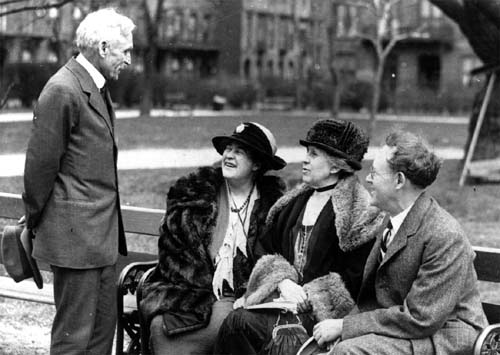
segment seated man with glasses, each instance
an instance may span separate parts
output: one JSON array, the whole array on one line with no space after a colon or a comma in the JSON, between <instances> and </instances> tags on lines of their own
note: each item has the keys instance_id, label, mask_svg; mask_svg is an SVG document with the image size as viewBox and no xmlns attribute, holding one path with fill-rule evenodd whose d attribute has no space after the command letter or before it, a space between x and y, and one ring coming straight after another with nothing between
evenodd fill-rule
<instances>
[{"instance_id":1,"label":"seated man with glasses","mask_svg":"<svg viewBox=\"0 0 500 355\"><path fill-rule=\"evenodd\" d=\"M473 263L475 255L465 234L457 221L450 215L425 191L433 183L438 173L441 163L420 137L408 132L393 132L386 139L386 144L376 156L370 173L366 179L371 196L371 204L389 213L390 219L386 229L377 239L367 260L356 308L343 319L327 319L315 325L313 334L320 346L339 340L328 354L471 354L478 332L488 324L482 309L477 284L477 278Z\"/></svg>"}]
</instances>

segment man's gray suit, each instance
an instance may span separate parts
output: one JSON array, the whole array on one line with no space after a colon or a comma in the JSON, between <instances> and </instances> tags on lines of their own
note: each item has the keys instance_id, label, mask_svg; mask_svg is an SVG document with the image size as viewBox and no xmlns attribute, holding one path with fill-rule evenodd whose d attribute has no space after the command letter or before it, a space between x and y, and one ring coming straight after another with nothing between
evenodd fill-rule
<instances>
[{"instance_id":1,"label":"man's gray suit","mask_svg":"<svg viewBox=\"0 0 500 355\"><path fill-rule=\"evenodd\" d=\"M384 259L379 263L381 237L378 238L367 261L357 307L354 312L344 318L341 345L347 349L355 343L363 343L359 337L364 337L367 342L374 340L380 343L381 338L372 336L377 335L388 338L387 344L394 343L402 339L409 339L412 344L408 344L414 354L470 354L479 330L487 324L476 286L477 278L473 263L475 255L463 231L455 219L439 206L435 200L423 193L416 201L388 248Z\"/></svg>"},{"instance_id":2,"label":"man's gray suit","mask_svg":"<svg viewBox=\"0 0 500 355\"><path fill-rule=\"evenodd\" d=\"M27 225L35 234L33 257L50 264L54 272L54 292L57 312L52 331L54 343L54 333L61 333L61 342L65 342L65 336L83 337L82 334L71 334L71 330L62 328L62 324L89 322L90 337L96 338L95 333L101 331L99 322L108 322L102 337L107 345L112 341L116 313L114 304L114 268L118 255L127 253L126 243L121 216L116 167L117 151L114 136L114 117L108 96L106 102L86 69L73 58L45 84L34 111L33 131L28 146L25 169L25 192L23 196L26 208ZM92 307L96 306L106 310L106 320L94 319L100 315L93 315L72 320L63 318L86 312L73 307ZM58 348L52 343L52 353L78 353L79 349ZM109 296L105 306L99 306L99 300L103 293L111 292L113 296ZM102 289L102 278L108 280ZM92 313L99 312L91 308L88 312ZM75 298L82 297L80 305Z\"/></svg>"}]
</instances>

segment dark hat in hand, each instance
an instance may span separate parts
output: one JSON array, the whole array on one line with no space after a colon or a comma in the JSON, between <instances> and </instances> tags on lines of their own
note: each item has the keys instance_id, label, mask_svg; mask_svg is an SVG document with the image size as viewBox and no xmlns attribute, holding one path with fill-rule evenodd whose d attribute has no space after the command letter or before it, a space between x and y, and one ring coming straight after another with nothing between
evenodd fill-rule
<instances>
[{"instance_id":1,"label":"dark hat in hand","mask_svg":"<svg viewBox=\"0 0 500 355\"><path fill-rule=\"evenodd\" d=\"M10 226L6 226L4 229L1 240L1 254L3 263L6 270L9 275L14 281L19 282L28 278L33 278L39 290L43 287L43 280L36 261L32 256L32 241L31 232L21 224L20 225Z\"/></svg>"},{"instance_id":2,"label":"dark hat in hand","mask_svg":"<svg viewBox=\"0 0 500 355\"><path fill-rule=\"evenodd\" d=\"M355 124L347 121L334 119L318 120L307 133L306 139L300 140L300 144L307 147L311 145L319 148L334 156L344 159L353 169L358 170L362 169L361 162L364 155L367 151L369 142L369 138L362 129Z\"/></svg>"},{"instance_id":3,"label":"dark hat in hand","mask_svg":"<svg viewBox=\"0 0 500 355\"><path fill-rule=\"evenodd\" d=\"M276 155L277 148L276 141L273 134L265 127L257 123L251 122L247 122L239 124L231 136L217 136L212 139L213 144L218 153L222 155L226 147L230 143L237 142L257 154L263 164L270 169L275 170L279 170L285 167L286 163L283 159Z\"/></svg>"}]
</instances>

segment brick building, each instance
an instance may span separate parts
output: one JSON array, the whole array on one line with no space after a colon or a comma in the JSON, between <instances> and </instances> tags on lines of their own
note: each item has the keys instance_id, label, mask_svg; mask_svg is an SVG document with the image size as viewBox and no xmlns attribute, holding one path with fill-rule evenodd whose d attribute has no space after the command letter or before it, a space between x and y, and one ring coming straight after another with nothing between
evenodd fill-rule
<instances>
[{"instance_id":1,"label":"brick building","mask_svg":"<svg viewBox=\"0 0 500 355\"><path fill-rule=\"evenodd\" d=\"M165 0L161 22L158 27L158 53L156 66L160 74L170 78L204 78L225 75L239 78L243 81L252 82L264 77L273 77L286 80L307 79L314 71L315 77L328 81L331 60L340 67L349 82L370 80L374 72L375 57L372 48L355 34L362 28L370 25L360 9L349 5L348 0ZM426 25L419 35L398 43L389 58L386 66L384 84L385 100L391 108L419 107L425 110L427 103L436 105L437 97L450 105L467 103L476 89L467 72L480 64L456 26L426 0L404 0L394 12L394 26L404 30ZM26 12L0 18L0 65L3 69L6 63L21 62L64 62L73 52L72 42L75 27L90 7L91 0L78 0L59 9L39 12ZM143 68L140 52L150 44L145 36L144 13L141 7L142 0L108 1L134 19L139 28L136 32L134 68L140 72ZM335 34L334 48L335 56L331 59L330 34Z\"/></svg>"}]
</instances>

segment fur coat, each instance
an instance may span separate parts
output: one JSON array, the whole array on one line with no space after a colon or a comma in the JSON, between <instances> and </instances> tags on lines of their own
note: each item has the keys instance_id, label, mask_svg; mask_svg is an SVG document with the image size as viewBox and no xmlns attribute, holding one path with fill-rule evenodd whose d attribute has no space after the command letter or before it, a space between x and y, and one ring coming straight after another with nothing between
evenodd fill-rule
<instances>
[{"instance_id":1,"label":"fur coat","mask_svg":"<svg viewBox=\"0 0 500 355\"><path fill-rule=\"evenodd\" d=\"M224 184L221 168L204 167L189 175L178 180L170 189L167 196L167 210L160 227L159 250L159 262L144 290L144 297L140 305L142 313L148 322L156 315L162 314L169 335L202 328L208 324L215 299L212 289L212 282L215 269L209 253L209 249L216 224L218 211L217 198L219 190ZM270 208L283 193L286 186L280 178L273 176L263 176L256 181L260 197L255 203L251 213L247 244L247 259L240 251L235 258L233 269L236 298L244 294L248 278L256 260L254 251L257 247L258 237L263 231L267 214Z\"/></svg>"},{"instance_id":2,"label":"fur coat","mask_svg":"<svg viewBox=\"0 0 500 355\"><path fill-rule=\"evenodd\" d=\"M321 212L311 234L307 261L301 278L293 266L295 235L293 229L298 221L313 190L306 185L302 185L286 194L271 208L267 220L267 232L262 243L269 255L264 256L256 263L249 280L246 294L245 305L258 304L276 296L277 286L281 281L288 278L302 285L313 307L313 314L318 321L330 318L339 318L347 314L352 308L360 288L364 266L376 236L383 228L385 215L376 208L369 206L370 195L359 182L356 176L352 175L340 180L335 188L330 190L331 197Z\"/></svg>"}]
</instances>

